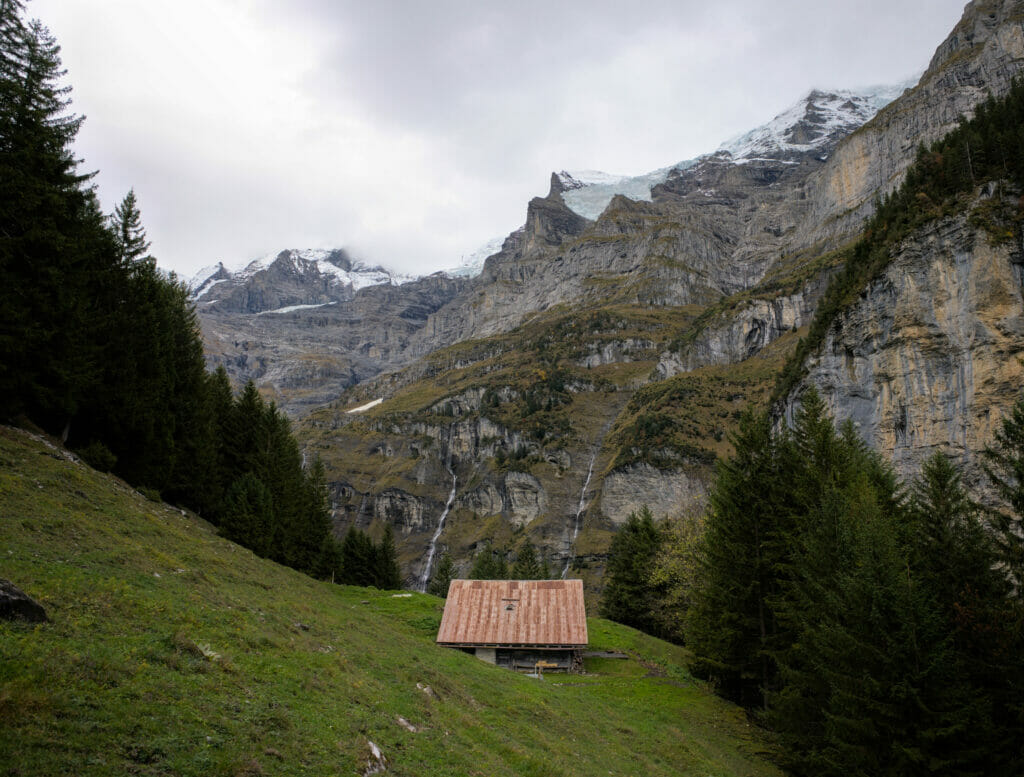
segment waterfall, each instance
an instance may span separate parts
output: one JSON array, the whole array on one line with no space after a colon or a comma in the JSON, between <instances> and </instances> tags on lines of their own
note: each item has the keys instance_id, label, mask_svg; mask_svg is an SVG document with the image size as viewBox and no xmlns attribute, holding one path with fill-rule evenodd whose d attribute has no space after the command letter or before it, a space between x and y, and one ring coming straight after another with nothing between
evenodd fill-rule
<instances>
[{"instance_id":1,"label":"waterfall","mask_svg":"<svg viewBox=\"0 0 1024 777\"><path fill-rule=\"evenodd\" d=\"M453 505L456 496L457 478L451 465L451 439L449 441L447 461L445 465L446 470L452 478L452 486L445 507L441 515L436 529L430 541L427 559L420 582L419 591L424 594L430 579L430 575L436 551L437 542L443 529L445 520Z\"/></svg>"},{"instance_id":2,"label":"waterfall","mask_svg":"<svg viewBox=\"0 0 1024 777\"><path fill-rule=\"evenodd\" d=\"M585 499L587 490L592 477L594 466L600 447L592 455L587 474L582 490L574 523L574 528L569 548L569 551L561 577L565 579L574 556L573 552L578 535L580 530L582 515L586 507Z\"/></svg>"}]
</instances>

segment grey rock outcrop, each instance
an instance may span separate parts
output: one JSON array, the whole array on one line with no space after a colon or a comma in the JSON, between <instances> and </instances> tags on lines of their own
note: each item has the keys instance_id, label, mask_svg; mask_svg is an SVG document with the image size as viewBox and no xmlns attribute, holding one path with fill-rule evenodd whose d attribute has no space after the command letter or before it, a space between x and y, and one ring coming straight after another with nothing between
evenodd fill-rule
<instances>
[{"instance_id":1,"label":"grey rock outcrop","mask_svg":"<svg viewBox=\"0 0 1024 777\"><path fill-rule=\"evenodd\" d=\"M614 470L604 478L600 493L600 513L615 526L625 523L631 513L636 513L646 506L657 520L682 514L686 509L701 505L706 501L709 484L708 473L695 470L662 470L647 464L637 464Z\"/></svg>"},{"instance_id":2,"label":"grey rock outcrop","mask_svg":"<svg viewBox=\"0 0 1024 777\"><path fill-rule=\"evenodd\" d=\"M808 375L789 399L783 412L790 418L802 392L814 385L838 420L851 420L866 440L892 461L902 478L914 477L930 453L940 449L954 456L965 469L968 485L985 490L978 456L1020 394L1024 376L1024 249L1018 242L993 245L987 233L972 227L965 214L942 220L904 242L883 275L872 283L856 304L837 319L819 352L808 359Z\"/></svg>"},{"instance_id":3,"label":"grey rock outcrop","mask_svg":"<svg viewBox=\"0 0 1024 777\"><path fill-rule=\"evenodd\" d=\"M724 313L696 335L693 341L678 351L668 351L661 354L656 370L657 377L663 378L713 365L724 365L738 363L758 353L780 337L809 323L827 284L827 276L819 275L804 285L803 289L796 294L766 299L752 299L741 302L737 307Z\"/></svg>"}]
</instances>

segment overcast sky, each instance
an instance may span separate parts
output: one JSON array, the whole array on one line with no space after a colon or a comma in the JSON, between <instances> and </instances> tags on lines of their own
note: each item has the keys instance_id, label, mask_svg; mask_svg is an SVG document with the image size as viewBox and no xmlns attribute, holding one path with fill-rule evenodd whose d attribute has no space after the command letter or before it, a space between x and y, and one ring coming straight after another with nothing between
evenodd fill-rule
<instances>
[{"instance_id":1,"label":"overcast sky","mask_svg":"<svg viewBox=\"0 0 1024 777\"><path fill-rule=\"evenodd\" d=\"M221 259L230 265L286 248L346 247L362 259L407 271L425 272L456 265L462 256L523 224L528 198L547 193L550 171L593 169L636 175L711 151L727 139L767 121L814 87L845 88L898 82L921 70L960 17L965 0L645 0L503 0L30 0L28 12L46 23L61 44L75 111L88 116L76 145L86 169L94 170L104 208L109 211L133 186L159 263L186 275Z\"/></svg>"}]
</instances>

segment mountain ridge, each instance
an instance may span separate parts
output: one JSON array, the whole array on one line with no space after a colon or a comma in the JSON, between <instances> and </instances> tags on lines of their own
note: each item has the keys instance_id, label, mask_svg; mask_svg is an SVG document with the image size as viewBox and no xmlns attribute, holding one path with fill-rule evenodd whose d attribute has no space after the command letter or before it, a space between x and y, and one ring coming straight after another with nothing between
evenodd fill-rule
<instances>
[{"instance_id":1,"label":"mountain ridge","mask_svg":"<svg viewBox=\"0 0 1024 777\"><path fill-rule=\"evenodd\" d=\"M588 181L554 172L548 193L527 203L525 225L508 236L478 276L451 287L381 357L372 357L343 391L332 375L316 395L334 400L310 413L311 402L295 414L306 446L328 464L337 529L393 524L409 579L418 579L427 543L437 528L455 472L458 490L439 540L464 568L487 541L506 545L512 554L528 537L554 569L570 563L596 593L608 540L629 513L647 503L657 516L682 514L702 504L715 457L729 454L728 438L743 407L766 408L776 378L813 316L830 279L843 265L874 202L900 183L920 144L940 138L989 93L1003 95L1024 66L1024 2L971 3L918 82L852 132L815 110L809 126L787 136L795 142L775 157L758 153L754 136L743 147L752 154L739 165L726 153L708 155L650 187L650 201L614 194L594 221L572 210L566 201ZM356 350L381 348L375 333L364 333ZM293 321L313 321L322 311L298 312ZM381 399L381 403L358 415L344 411ZM815 97L839 109L846 100Z\"/></svg>"}]
</instances>

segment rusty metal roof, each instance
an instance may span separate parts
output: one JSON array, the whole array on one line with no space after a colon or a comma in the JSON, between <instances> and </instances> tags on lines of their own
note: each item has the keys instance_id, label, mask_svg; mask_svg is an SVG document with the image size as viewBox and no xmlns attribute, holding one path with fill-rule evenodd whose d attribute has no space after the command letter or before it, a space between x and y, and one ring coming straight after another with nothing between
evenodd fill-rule
<instances>
[{"instance_id":1,"label":"rusty metal roof","mask_svg":"<svg viewBox=\"0 0 1024 777\"><path fill-rule=\"evenodd\" d=\"M504 646L520 645L543 646L584 646L588 639L582 580L536 580L518 581L496 580L452 580L436 642L440 644L470 646Z\"/></svg>"}]
</instances>

